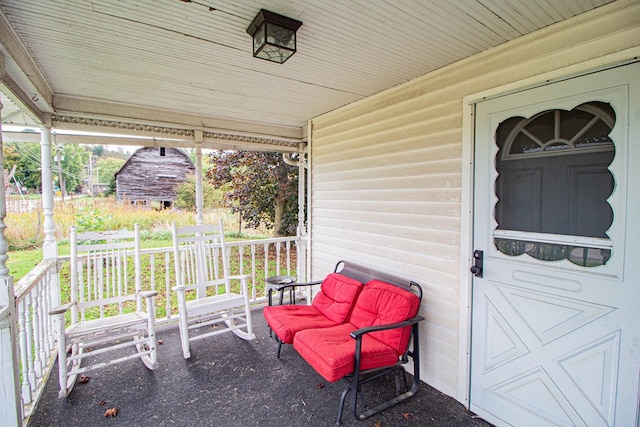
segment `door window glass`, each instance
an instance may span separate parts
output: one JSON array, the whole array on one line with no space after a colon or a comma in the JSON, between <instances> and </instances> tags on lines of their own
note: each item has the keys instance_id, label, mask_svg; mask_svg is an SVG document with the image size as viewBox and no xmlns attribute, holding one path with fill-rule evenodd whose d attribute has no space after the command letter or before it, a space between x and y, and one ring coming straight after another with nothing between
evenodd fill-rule
<instances>
[{"instance_id":1,"label":"door window glass","mask_svg":"<svg viewBox=\"0 0 640 427\"><path fill-rule=\"evenodd\" d=\"M528 118L512 117L504 121L498 126L495 137L499 150L496 157L496 168L498 175L495 185L497 200L494 213L498 226L494 233L494 243L500 252L513 256L525 254L541 260L550 261L567 259L578 265L589 267L606 264L612 253L612 245L606 233L613 223L613 211L607 200L614 190L614 178L608 168L615 155L614 143L609 135L615 123L615 112L609 104L601 102L588 102L569 111L557 109L544 111Z\"/></svg>"}]
</instances>

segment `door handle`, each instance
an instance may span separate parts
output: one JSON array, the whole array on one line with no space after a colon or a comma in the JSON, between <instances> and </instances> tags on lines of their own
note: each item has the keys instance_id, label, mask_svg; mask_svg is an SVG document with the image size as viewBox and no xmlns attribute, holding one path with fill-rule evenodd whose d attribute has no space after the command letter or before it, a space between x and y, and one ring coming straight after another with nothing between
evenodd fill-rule
<instances>
[{"instance_id":1,"label":"door handle","mask_svg":"<svg viewBox=\"0 0 640 427\"><path fill-rule=\"evenodd\" d=\"M475 250L473 254L474 263L472 267L470 268L470 272L476 277L482 278L483 276L483 251L481 250Z\"/></svg>"}]
</instances>

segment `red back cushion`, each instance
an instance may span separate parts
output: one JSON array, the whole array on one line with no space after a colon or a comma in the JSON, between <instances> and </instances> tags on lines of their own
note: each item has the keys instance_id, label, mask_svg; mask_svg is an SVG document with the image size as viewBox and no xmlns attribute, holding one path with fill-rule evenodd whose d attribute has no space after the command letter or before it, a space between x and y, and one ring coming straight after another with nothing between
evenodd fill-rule
<instances>
[{"instance_id":1,"label":"red back cushion","mask_svg":"<svg viewBox=\"0 0 640 427\"><path fill-rule=\"evenodd\" d=\"M312 303L314 307L328 318L340 325L345 322L350 312L354 302L363 285L360 281L348 277L337 273L330 273L324 280L321 285L321 292L317 294Z\"/></svg>"},{"instance_id":2,"label":"red back cushion","mask_svg":"<svg viewBox=\"0 0 640 427\"><path fill-rule=\"evenodd\" d=\"M414 294L406 290L379 280L372 280L365 285L359 296L351 314L350 321L356 328L394 323L407 320L417 315L420 304L420 298ZM386 344L401 354L406 350L411 331L411 326L405 328L374 332L369 335Z\"/></svg>"}]
</instances>

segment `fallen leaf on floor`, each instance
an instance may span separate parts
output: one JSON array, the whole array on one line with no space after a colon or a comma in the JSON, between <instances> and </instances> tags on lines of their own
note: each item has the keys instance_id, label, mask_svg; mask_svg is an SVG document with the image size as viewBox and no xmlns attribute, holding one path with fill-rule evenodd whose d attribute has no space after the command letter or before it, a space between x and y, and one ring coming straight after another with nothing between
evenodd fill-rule
<instances>
[{"instance_id":1,"label":"fallen leaf on floor","mask_svg":"<svg viewBox=\"0 0 640 427\"><path fill-rule=\"evenodd\" d=\"M81 376L78 382L80 384L87 384L85 383L89 382L90 378L89 376L81 375Z\"/></svg>"},{"instance_id":2,"label":"fallen leaf on floor","mask_svg":"<svg viewBox=\"0 0 640 427\"><path fill-rule=\"evenodd\" d=\"M107 403L103 400L102 399L99 403L98 402L99 406L103 406Z\"/></svg>"},{"instance_id":3,"label":"fallen leaf on floor","mask_svg":"<svg viewBox=\"0 0 640 427\"><path fill-rule=\"evenodd\" d=\"M409 413L403 413L404 418L408 420L409 419L411 418L411 414Z\"/></svg>"},{"instance_id":4,"label":"fallen leaf on floor","mask_svg":"<svg viewBox=\"0 0 640 427\"><path fill-rule=\"evenodd\" d=\"M106 417L110 417L114 418L116 417L118 413L118 409L117 407L113 407L113 408L106 410L104 416Z\"/></svg>"},{"instance_id":5,"label":"fallen leaf on floor","mask_svg":"<svg viewBox=\"0 0 640 427\"><path fill-rule=\"evenodd\" d=\"M321 389L325 387L326 386L322 383L318 383L320 384L317 384L316 388L319 389Z\"/></svg>"}]
</instances>

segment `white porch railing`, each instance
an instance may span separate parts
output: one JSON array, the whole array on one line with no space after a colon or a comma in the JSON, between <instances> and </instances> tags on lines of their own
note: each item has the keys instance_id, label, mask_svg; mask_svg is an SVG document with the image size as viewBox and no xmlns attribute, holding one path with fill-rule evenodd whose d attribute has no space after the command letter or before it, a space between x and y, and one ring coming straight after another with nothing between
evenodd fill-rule
<instances>
[{"instance_id":1,"label":"white porch railing","mask_svg":"<svg viewBox=\"0 0 640 427\"><path fill-rule=\"evenodd\" d=\"M265 285L266 278L278 275L290 275L298 277L303 281L304 273L305 247L295 236L261 240L227 242L231 270L229 274L250 274L249 295L250 302L254 304L266 302ZM154 249L142 249L143 279L142 290L155 290L159 292L156 298L156 324L163 324L177 319L177 302L170 296L174 294L171 289L175 285L174 276L175 272L172 247Z\"/></svg>"},{"instance_id":2,"label":"white porch railing","mask_svg":"<svg viewBox=\"0 0 640 427\"><path fill-rule=\"evenodd\" d=\"M17 350L20 367L20 389L22 404L21 413L24 420L28 419L42 391L55 360L56 352L56 329L49 311L54 306L68 302L69 272L69 256L53 260L44 260L15 286L15 320L19 342ZM306 262L306 240L294 237L285 237L261 240L227 242L231 264L231 274L250 274L249 289L250 301L255 304L266 302L265 281L268 277L279 275L297 276L300 281L306 280L305 268ZM156 322L162 324L177 321L177 306L172 289L175 275L172 247L142 250L143 290L157 290L156 305ZM83 275L87 268L82 268Z\"/></svg>"},{"instance_id":3,"label":"white porch railing","mask_svg":"<svg viewBox=\"0 0 640 427\"><path fill-rule=\"evenodd\" d=\"M55 361L56 351L56 329L53 318L49 314L49 309L58 304L59 292L57 284L57 260L52 259L42 261L15 285L15 322L18 338L18 356L20 377L21 411L24 418L29 416L43 389Z\"/></svg>"}]
</instances>

